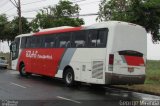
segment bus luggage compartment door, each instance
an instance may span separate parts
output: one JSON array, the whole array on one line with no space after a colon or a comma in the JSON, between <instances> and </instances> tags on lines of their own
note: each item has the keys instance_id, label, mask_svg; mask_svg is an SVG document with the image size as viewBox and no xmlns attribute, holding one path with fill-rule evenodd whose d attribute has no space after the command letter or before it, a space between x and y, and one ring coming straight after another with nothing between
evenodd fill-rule
<instances>
[{"instance_id":1,"label":"bus luggage compartment door","mask_svg":"<svg viewBox=\"0 0 160 106\"><path fill-rule=\"evenodd\" d=\"M104 71L105 69L104 64L105 64L104 60L93 60L92 63L92 71L91 75L92 79L91 77L92 81L92 83L100 84L104 84L105 83L104 78Z\"/></svg>"}]
</instances>

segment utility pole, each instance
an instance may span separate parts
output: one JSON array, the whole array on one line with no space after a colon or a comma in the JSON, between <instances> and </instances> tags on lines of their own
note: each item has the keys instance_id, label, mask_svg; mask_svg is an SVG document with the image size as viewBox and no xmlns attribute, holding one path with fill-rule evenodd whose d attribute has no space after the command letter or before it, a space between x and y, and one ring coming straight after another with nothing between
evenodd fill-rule
<instances>
[{"instance_id":1,"label":"utility pole","mask_svg":"<svg viewBox=\"0 0 160 106\"><path fill-rule=\"evenodd\" d=\"M18 12L19 26L19 34L22 34L22 26L21 13L21 1L19 0L18 1L17 3L16 0L12 1L12 0L9 1L16 7Z\"/></svg>"},{"instance_id":2,"label":"utility pole","mask_svg":"<svg viewBox=\"0 0 160 106\"><path fill-rule=\"evenodd\" d=\"M22 34L22 26L21 13L21 2L22 1L18 0L18 9L17 7L18 11L19 21L19 34Z\"/></svg>"}]
</instances>

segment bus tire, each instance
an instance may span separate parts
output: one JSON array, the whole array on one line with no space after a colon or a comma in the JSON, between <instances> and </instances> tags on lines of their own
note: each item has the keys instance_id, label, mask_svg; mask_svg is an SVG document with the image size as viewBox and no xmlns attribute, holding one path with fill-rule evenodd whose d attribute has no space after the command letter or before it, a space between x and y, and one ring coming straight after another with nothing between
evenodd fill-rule
<instances>
[{"instance_id":1,"label":"bus tire","mask_svg":"<svg viewBox=\"0 0 160 106\"><path fill-rule=\"evenodd\" d=\"M66 85L66 86L70 87L74 85L74 73L72 69L70 68L69 68L65 70L64 75L64 81Z\"/></svg>"},{"instance_id":2,"label":"bus tire","mask_svg":"<svg viewBox=\"0 0 160 106\"><path fill-rule=\"evenodd\" d=\"M20 69L19 73L20 71L20 76L25 77L29 76L30 75L32 74L25 71L25 66L26 65L22 64L20 65Z\"/></svg>"}]
</instances>

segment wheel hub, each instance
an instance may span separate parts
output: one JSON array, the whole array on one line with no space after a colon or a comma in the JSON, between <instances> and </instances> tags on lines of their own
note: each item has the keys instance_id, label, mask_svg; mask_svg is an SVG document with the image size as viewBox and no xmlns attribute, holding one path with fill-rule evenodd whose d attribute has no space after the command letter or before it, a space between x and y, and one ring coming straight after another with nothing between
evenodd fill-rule
<instances>
[{"instance_id":1,"label":"wheel hub","mask_svg":"<svg viewBox=\"0 0 160 106\"><path fill-rule=\"evenodd\" d=\"M67 83L71 84L69 83L71 83L73 78L71 73L67 73L66 78Z\"/></svg>"}]
</instances>

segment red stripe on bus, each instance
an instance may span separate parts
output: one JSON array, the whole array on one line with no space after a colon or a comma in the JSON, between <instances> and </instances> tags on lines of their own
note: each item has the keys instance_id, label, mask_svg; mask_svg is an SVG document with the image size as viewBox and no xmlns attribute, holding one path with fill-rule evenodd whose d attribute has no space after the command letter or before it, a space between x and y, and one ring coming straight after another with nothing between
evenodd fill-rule
<instances>
[{"instance_id":1,"label":"red stripe on bus","mask_svg":"<svg viewBox=\"0 0 160 106\"><path fill-rule=\"evenodd\" d=\"M78 31L82 29L82 27L74 27L72 28L68 28L56 30L45 31L43 32L38 32L34 34L35 36L38 35L44 35L49 34L60 33L65 32Z\"/></svg>"},{"instance_id":2,"label":"red stripe on bus","mask_svg":"<svg viewBox=\"0 0 160 106\"><path fill-rule=\"evenodd\" d=\"M144 65L144 61L143 57L129 56L124 56L125 59L128 65L137 66L139 66Z\"/></svg>"}]
</instances>

